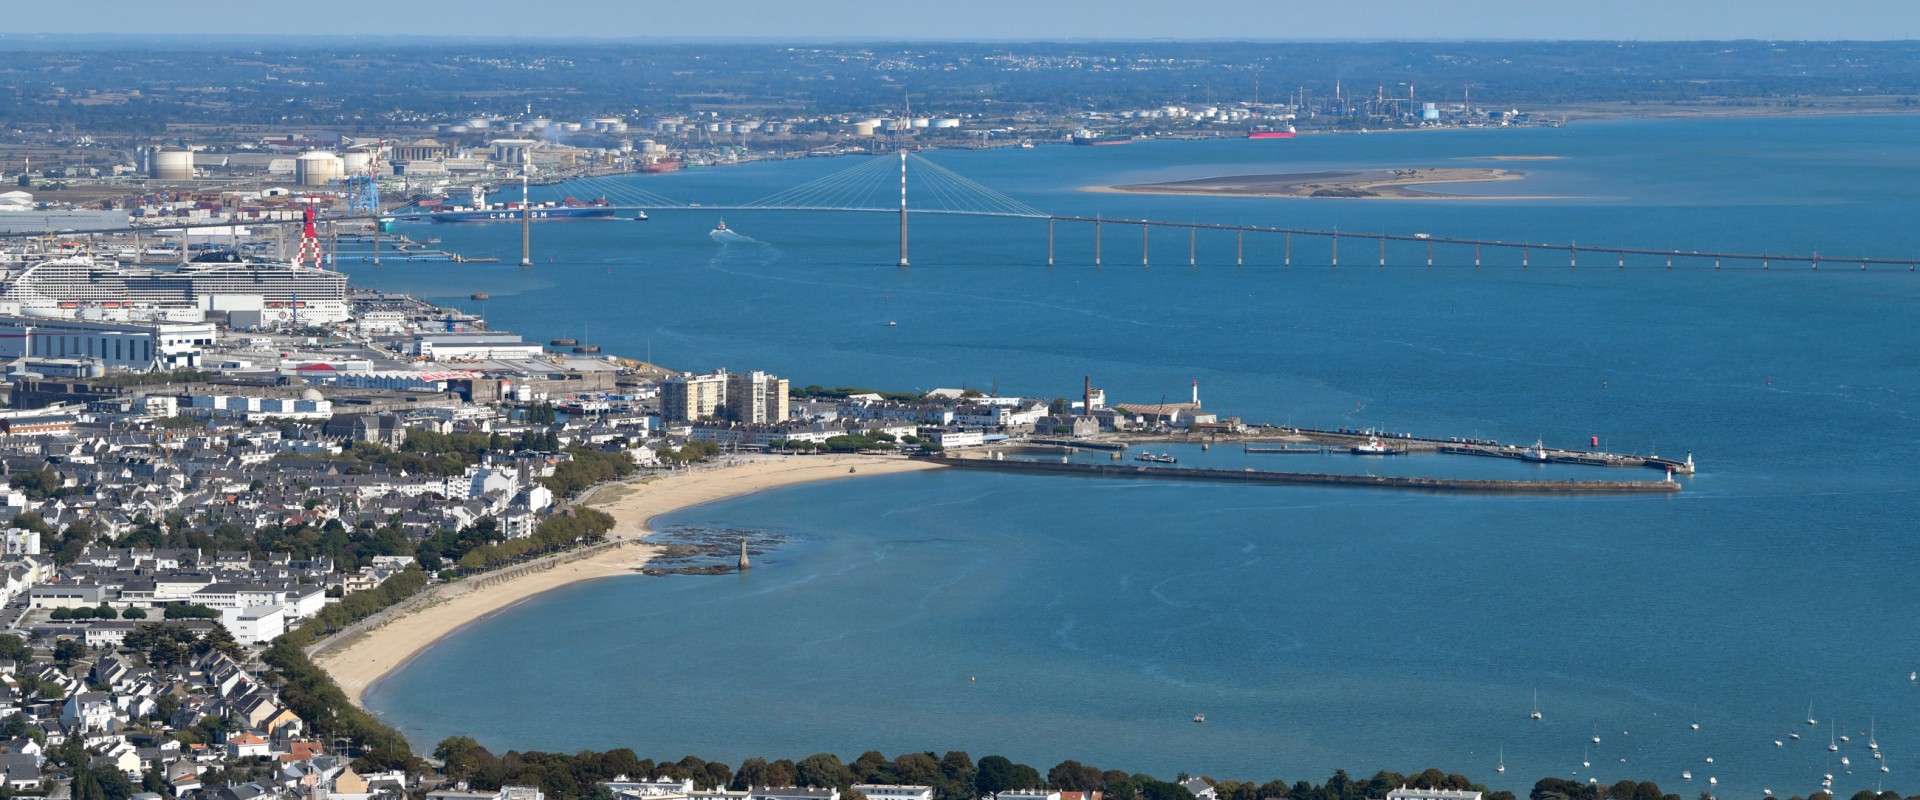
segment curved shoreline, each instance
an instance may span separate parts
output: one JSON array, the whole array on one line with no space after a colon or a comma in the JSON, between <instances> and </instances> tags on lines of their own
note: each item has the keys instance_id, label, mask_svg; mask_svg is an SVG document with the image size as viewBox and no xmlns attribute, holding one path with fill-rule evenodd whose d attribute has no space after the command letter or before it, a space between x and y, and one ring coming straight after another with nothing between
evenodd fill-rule
<instances>
[{"instance_id":1,"label":"curved shoreline","mask_svg":"<svg viewBox=\"0 0 1920 800\"><path fill-rule=\"evenodd\" d=\"M492 572L435 588L404 612L365 631L319 645L311 657L362 709L367 691L450 634L540 594L576 583L621 575L632 575L660 550L645 543L653 519L666 514L771 489L817 481L935 469L943 465L886 456L843 455L757 458L733 465L687 471L652 480L629 481L597 487L582 502L614 516L615 525L608 538L615 545L569 559L563 555L553 568L522 573L491 582ZM498 571L507 574L523 565Z\"/></svg>"}]
</instances>

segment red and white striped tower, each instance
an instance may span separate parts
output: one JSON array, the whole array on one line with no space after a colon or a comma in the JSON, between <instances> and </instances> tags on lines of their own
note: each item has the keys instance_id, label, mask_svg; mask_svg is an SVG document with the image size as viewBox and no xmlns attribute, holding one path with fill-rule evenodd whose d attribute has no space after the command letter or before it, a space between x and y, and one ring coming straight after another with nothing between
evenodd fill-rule
<instances>
[{"instance_id":1,"label":"red and white striped tower","mask_svg":"<svg viewBox=\"0 0 1920 800\"><path fill-rule=\"evenodd\" d=\"M304 222L300 245L291 264L296 268L304 266L310 257L315 269L324 269L324 263L317 233L314 208L309 204L304 213Z\"/></svg>"}]
</instances>

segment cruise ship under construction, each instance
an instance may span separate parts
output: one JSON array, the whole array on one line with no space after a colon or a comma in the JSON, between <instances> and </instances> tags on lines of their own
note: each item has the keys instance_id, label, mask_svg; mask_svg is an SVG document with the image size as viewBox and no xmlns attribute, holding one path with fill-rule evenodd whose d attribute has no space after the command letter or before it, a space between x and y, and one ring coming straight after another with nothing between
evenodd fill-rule
<instances>
[{"instance_id":1,"label":"cruise ship under construction","mask_svg":"<svg viewBox=\"0 0 1920 800\"><path fill-rule=\"evenodd\" d=\"M210 313L257 314L259 325L344 322L350 318L346 276L338 272L274 262L191 263L172 269L132 267L89 257L58 257L0 270L0 314L34 317L124 321L201 321Z\"/></svg>"}]
</instances>

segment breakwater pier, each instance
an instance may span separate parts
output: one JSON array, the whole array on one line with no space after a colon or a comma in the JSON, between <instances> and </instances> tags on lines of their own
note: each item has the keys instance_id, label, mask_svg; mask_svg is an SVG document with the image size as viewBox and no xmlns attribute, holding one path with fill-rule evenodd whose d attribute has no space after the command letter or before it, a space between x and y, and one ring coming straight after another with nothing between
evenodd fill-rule
<instances>
[{"instance_id":1,"label":"breakwater pier","mask_svg":"<svg viewBox=\"0 0 1920 800\"><path fill-rule=\"evenodd\" d=\"M923 456L917 458L952 468L1030 474L1199 481L1248 484L1339 486L1451 493L1573 495L1673 494L1683 491L1682 484L1670 481L1567 481L1460 479L1218 469L1134 466L1119 464L1098 464L977 457Z\"/></svg>"}]
</instances>

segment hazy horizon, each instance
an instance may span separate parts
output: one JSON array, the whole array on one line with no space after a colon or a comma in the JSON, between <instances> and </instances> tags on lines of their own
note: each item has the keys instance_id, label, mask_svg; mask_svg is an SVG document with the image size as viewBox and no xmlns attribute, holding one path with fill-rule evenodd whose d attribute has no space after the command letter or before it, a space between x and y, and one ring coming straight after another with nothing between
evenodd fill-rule
<instances>
[{"instance_id":1,"label":"hazy horizon","mask_svg":"<svg viewBox=\"0 0 1920 800\"><path fill-rule=\"evenodd\" d=\"M345 0L324 6L213 0L173 9L131 0L94 0L78 10L72 5L16 5L0 25L5 36L365 37L666 42L998 41L1709 41L1732 40L1815 41L1899 41L1920 34L1920 6L1887 0L1838 0L1816 7L1786 0L1678 4L1665 0L1625 0L1606 6L1567 7L1528 0L1358 0L1342 3L1283 0L1191 0L1176 7L1136 0L1063 0L1041 4L1012 0L925 4L878 13L870 3L826 0L804 7L779 0L740 0L702 12L645 1L577 0L562 7L571 13L521 13L526 4L501 0L472 0L455 7Z\"/></svg>"}]
</instances>

